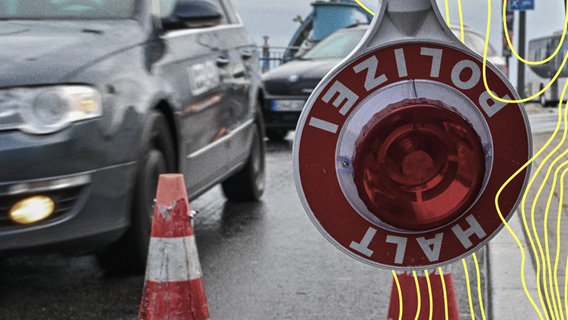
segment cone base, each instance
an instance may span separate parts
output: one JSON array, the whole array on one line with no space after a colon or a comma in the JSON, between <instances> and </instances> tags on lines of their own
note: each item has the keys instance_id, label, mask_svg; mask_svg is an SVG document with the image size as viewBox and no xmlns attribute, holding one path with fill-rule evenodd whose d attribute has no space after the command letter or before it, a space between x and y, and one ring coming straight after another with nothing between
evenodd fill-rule
<instances>
[{"instance_id":1,"label":"cone base","mask_svg":"<svg viewBox=\"0 0 568 320\"><path fill-rule=\"evenodd\" d=\"M159 282L147 281L144 287L139 316L139 320L146 319L166 319L205 320L209 319L209 315L207 303L201 279L194 280L169 282Z\"/></svg>"}]
</instances>

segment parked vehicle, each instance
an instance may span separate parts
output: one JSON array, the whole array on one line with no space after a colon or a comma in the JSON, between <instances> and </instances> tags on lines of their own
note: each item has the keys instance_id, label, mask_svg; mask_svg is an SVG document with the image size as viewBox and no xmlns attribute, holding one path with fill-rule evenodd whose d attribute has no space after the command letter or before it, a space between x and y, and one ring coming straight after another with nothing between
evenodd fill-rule
<instances>
[{"instance_id":1,"label":"parked vehicle","mask_svg":"<svg viewBox=\"0 0 568 320\"><path fill-rule=\"evenodd\" d=\"M464 37L463 41L466 46L479 55L482 56L484 55L485 43L485 36L470 27L464 26L463 30L464 32ZM494 65L498 69L505 75L509 74L508 73L508 68L505 60L494 48L490 43L487 49L487 61ZM451 30L458 39L461 39L461 28L455 25L451 25L450 28Z\"/></svg>"},{"instance_id":2,"label":"parked vehicle","mask_svg":"<svg viewBox=\"0 0 568 320\"><path fill-rule=\"evenodd\" d=\"M262 77L265 93L264 112L266 131L266 135L269 139L277 141L285 138L289 131L295 130L298 119L305 103L311 93L324 76L353 50L366 32L368 25L362 24L341 29L331 34L306 52L283 64L264 73ZM478 54L483 55L485 40L480 34L469 28L464 28L464 43ZM488 60L502 71L506 73L506 61L490 46L488 52ZM451 29L459 38L461 33L459 27L452 26Z\"/></svg>"},{"instance_id":3,"label":"parked vehicle","mask_svg":"<svg viewBox=\"0 0 568 320\"><path fill-rule=\"evenodd\" d=\"M368 24L339 29L315 45L308 51L292 60L270 70L262 75L265 98L263 113L266 127L266 135L269 139L277 141L284 139L290 130L294 130L305 102L316 86L327 73L353 50L366 32Z\"/></svg>"},{"instance_id":4,"label":"parked vehicle","mask_svg":"<svg viewBox=\"0 0 568 320\"><path fill-rule=\"evenodd\" d=\"M568 48L566 39L562 44L557 54L548 62L544 64L534 65L530 65L527 71L524 96L531 96L542 90L551 80L558 71L560 76L551 85L549 89L539 96L539 101L543 107L556 107L560 100L561 90L565 85L568 74L568 66L561 67ZM562 30L553 33L552 35L530 39L528 43L528 50L527 60L538 61L543 60L553 55L554 51L558 48L562 35Z\"/></svg>"},{"instance_id":5,"label":"parked vehicle","mask_svg":"<svg viewBox=\"0 0 568 320\"><path fill-rule=\"evenodd\" d=\"M154 199L159 173L180 172L184 174L190 200L219 183L228 199L238 201L257 200L262 196L264 184L264 162L263 125L259 96L260 78L255 46L229 0L160 1L156 0L0 0L0 219L0 255L31 251L96 252L103 266L113 270L141 270L145 268Z\"/></svg>"}]
</instances>

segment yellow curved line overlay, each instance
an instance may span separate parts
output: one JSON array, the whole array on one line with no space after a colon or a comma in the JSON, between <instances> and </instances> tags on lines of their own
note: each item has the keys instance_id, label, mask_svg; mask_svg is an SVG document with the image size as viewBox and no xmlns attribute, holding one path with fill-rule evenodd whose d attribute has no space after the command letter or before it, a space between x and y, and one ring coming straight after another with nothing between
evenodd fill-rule
<instances>
[{"instance_id":1,"label":"yellow curved line overlay","mask_svg":"<svg viewBox=\"0 0 568 320\"><path fill-rule=\"evenodd\" d=\"M402 320L403 312L403 299L401 286L396 271L392 270L392 273L393 277L397 290L398 297L399 303L399 313L398 320Z\"/></svg>"},{"instance_id":2,"label":"yellow curved line overlay","mask_svg":"<svg viewBox=\"0 0 568 320\"><path fill-rule=\"evenodd\" d=\"M428 319L431 320L433 319L433 297L432 286L430 281L429 274L427 270L424 270L425 277L426 279L428 292L429 304L429 314Z\"/></svg>"},{"instance_id":3,"label":"yellow curved line overlay","mask_svg":"<svg viewBox=\"0 0 568 320\"><path fill-rule=\"evenodd\" d=\"M543 146L520 168L504 183L498 191L495 198L495 205L498 213L502 221L507 229L513 237L519 248L521 256L521 281L527 297L538 314L540 319L544 319L541 310L536 304L527 287L525 273L526 257L524 249L521 242L508 223L503 216L499 206L499 198L502 192L513 179L517 176L538 158L548 147L557 135L561 125L562 103L560 103L559 107L557 124L552 134ZM533 253L537 252L531 231L528 225L525 207L528 194L536 178L544 165L551 156L560 148L564 141L566 136L566 129L565 127L563 137L559 144L550 152L546 155L543 161L537 168L530 179L522 198L521 207L521 216L528 240ZM539 255L535 254L537 277L537 289L541 305L545 305L540 284L540 260ZM568 87L568 81L562 90L561 101L563 101Z\"/></svg>"},{"instance_id":4,"label":"yellow curved line overlay","mask_svg":"<svg viewBox=\"0 0 568 320\"><path fill-rule=\"evenodd\" d=\"M476 253L473 253L473 258L476 271L477 283L477 288L479 304L482 317L483 320L486 320L486 315L483 301L483 297L481 283L481 278L479 265Z\"/></svg>"},{"instance_id":5,"label":"yellow curved line overlay","mask_svg":"<svg viewBox=\"0 0 568 320\"><path fill-rule=\"evenodd\" d=\"M545 92L559 76L564 68L565 65L568 58L568 51L567 53L562 61L561 65L549 83L536 93L528 97L519 99L505 99L497 96L490 88L488 84L486 71L487 65L487 53L489 45L489 41L491 18L491 0L488 0L487 11L487 20L483 61L482 75L485 88L491 97L496 100L505 103L524 103L535 99ZM527 64L535 65L544 64L555 56L560 49L562 43L565 37L568 20L568 14L565 14L565 21L563 29L562 40L557 49L549 58L539 61L534 61L530 62L525 60L521 57L518 54L514 49L507 33L507 42L512 52L518 60ZM504 0L503 11L503 23L505 27L504 30L507 32L505 14L506 16L506 10L507 0Z\"/></svg>"},{"instance_id":6,"label":"yellow curved line overlay","mask_svg":"<svg viewBox=\"0 0 568 320\"><path fill-rule=\"evenodd\" d=\"M471 292L470 280L469 273L466 260L462 258L462 264L464 271L466 281L466 285L469 305L471 317L472 320L475 320L475 314L473 306L473 300Z\"/></svg>"},{"instance_id":7,"label":"yellow curved line overlay","mask_svg":"<svg viewBox=\"0 0 568 320\"><path fill-rule=\"evenodd\" d=\"M450 17L449 4L449 0L444 0L445 8L445 18L448 25L452 24L451 23Z\"/></svg>"},{"instance_id":8,"label":"yellow curved line overlay","mask_svg":"<svg viewBox=\"0 0 568 320\"><path fill-rule=\"evenodd\" d=\"M355 0L356 3L366 11L372 15L376 14L359 0Z\"/></svg>"},{"instance_id":9,"label":"yellow curved line overlay","mask_svg":"<svg viewBox=\"0 0 568 320\"><path fill-rule=\"evenodd\" d=\"M568 108L563 105L568 87L568 80L564 85L558 107L558 117L556 126L551 135L542 147L508 179L500 187L495 197L494 202L497 212L505 227L513 238L519 249L521 258L520 275L524 293L541 320L546 319L564 320L568 318L568 258L565 262L564 301L562 301L561 288L558 274L560 265L561 229L562 210L564 206L564 182L568 172L568 161L561 162L568 154L568 147L564 146L568 131ZM499 203L502 192L511 182L531 165L542 155L543 159L530 178L523 193L520 206L520 215L535 263L536 275L536 284L539 306L528 289L525 273L527 258L523 245L503 215ZM568 60L568 51L564 56L561 64L548 84L532 96L520 99L505 99L497 96L489 87L487 79L487 54L489 46L489 40L491 20L491 0L487 0L487 20L483 58L483 67L482 71L484 86L494 100L506 103L522 103L533 100L548 90L552 84L560 75ZM560 42L550 56L538 61L529 61L519 55L514 49L510 39L506 25L506 14L507 0L504 0L502 16L503 27L508 45L513 55L522 63L529 65L540 65L548 62L558 55L565 40L568 27L568 11L565 11L565 19ZM548 225L552 201L557 185L559 189L556 222L556 235L554 261L553 266L550 244L549 229ZM543 193L545 186L552 186L546 201L543 223L543 235L539 234L536 218L537 203ZM538 187L530 208L530 226L526 208L529 193L537 178L542 171L544 178ZM473 253L476 270L478 295L482 315L485 320L485 312L482 299L481 286L481 280L477 258ZM465 259L461 259L466 277L469 303L472 319L475 319L473 307L468 268ZM444 293L444 304L446 320L448 318L448 307L447 292L443 275L442 268L438 268ZM461 4L461 0L457 0L460 23L460 37L463 43L464 36L463 21L463 12ZM400 320L403 313L403 298L396 272L392 271L398 290L400 305ZM550 151L546 151L557 136L563 123L565 128L559 142ZM420 292L417 275L413 272L417 291L418 301L416 319L420 313ZM428 273L425 272L428 284L428 292L430 300L430 312L432 312L432 290ZM449 0L444 0L446 21L450 25ZM362 8L374 16L374 12L359 1L355 0ZM563 151L555 157L554 156L562 147ZM552 173L552 185L548 181Z\"/></svg>"},{"instance_id":10,"label":"yellow curved line overlay","mask_svg":"<svg viewBox=\"0 0 568 320\"><path fill-rule=\"evenodd\" d=\"M421 292L418 278L417 273L416 271L412 271L412 274L414 278L416 288L417 302L417 307L415 316L415 320L419 320L422 305L421 304L422 300L421 296Z\"/></svg>"},{"instance_id":11,"label":"yellow curved line overlay","mask_svg":"<svg viewBox=\"0 0 568 320\"><path fill-rule=\"evenodd\" d=\"M562 34L559 43L552 54L548 57L542 60L532 61L526 60L518 54L519 53L515 50L510 38L508 29L506 23L506 14L507 4L508 0L504 0L502 8L502 15L503 29L505 34L505 38L512 53L518 60L525 64L530 65L540 65L548 62L556 56L560 50L564 42L568 25L568 15L565 15L565 19ZM568 0L566 3L568 7Z\"/></svg>"},{"instance_id":12,"label":"yellow curved line overlay","mask_svg":"<svg viewBox=\"0 0 568 320\"><path fill-rule=\"evenodd\" d=\"M448 295L445 281L444 274L442 268L443 267L438 267L438 272L439 274L442 287L444 303L444 308L445 320L448 320L449 318L449 312L448 299Z\"/></svg>"}]
</instances>

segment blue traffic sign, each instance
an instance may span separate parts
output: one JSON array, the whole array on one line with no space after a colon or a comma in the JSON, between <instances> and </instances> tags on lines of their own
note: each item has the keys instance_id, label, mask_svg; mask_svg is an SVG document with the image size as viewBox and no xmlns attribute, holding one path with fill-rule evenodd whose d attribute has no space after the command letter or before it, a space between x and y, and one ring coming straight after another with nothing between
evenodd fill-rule
<instances>
[{"instance_id":1,"label":"blue traffic sign","mask_svg":"<svg viewBox=\"0 0 568 320\"><path fill-rule=\"evenodd\" d=\"M534 0L511 0L509 4L510 10L534 10Z\"/></svg>"}]
</instances>

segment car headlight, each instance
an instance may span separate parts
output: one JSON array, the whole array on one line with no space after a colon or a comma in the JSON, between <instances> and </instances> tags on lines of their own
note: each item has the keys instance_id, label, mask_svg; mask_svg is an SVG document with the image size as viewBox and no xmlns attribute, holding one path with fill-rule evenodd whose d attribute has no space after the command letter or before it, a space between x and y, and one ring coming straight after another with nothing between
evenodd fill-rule
<instances>
[{"instance_id":1,"label":"car headlight","mask_svg":"<svg viewBox=\"0 0 568 320\"><path fill-rule=\"evenodd\" d=\"M75 85L77 86L60 86L29 88L17 88L0 90L0 130L11 130L18 129L25 132L35 134L44 134L56 132L64 128L73 122L94 118L102 115L102 105L100 93L92 87Z\"/></svg>"}]
</instances>

